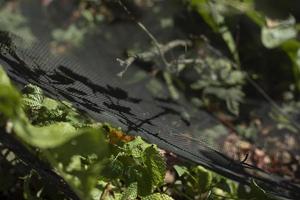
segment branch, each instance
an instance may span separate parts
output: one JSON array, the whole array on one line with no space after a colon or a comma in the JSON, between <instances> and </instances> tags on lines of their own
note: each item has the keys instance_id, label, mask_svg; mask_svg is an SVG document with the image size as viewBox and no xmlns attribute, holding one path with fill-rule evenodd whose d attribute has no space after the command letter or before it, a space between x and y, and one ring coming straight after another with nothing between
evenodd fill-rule
<instances>
[{"instance_id":1,"label":"branch","mask_svg":"<svg viewBox=\"0 0 300 200\"><path fill-rule=\"evenodd\" d=\"M184 47L185 49L193 44L192 43L190 40L175 40L163 45L159 45L159 49L155 48L148 51L144 52L131 56L124 60L117 58L117 60L122 67L123 65L124 69L120 72L118 74L121 78L128 69L133 62L139 59L142 60L151 60L156 57L159 56L164 57L164 54L173 49L179 47ZM173 63L169 63L168 62L167 67L171 65Z\"/></svg>"},{"instance_id":2,"label":"branch","mask_svg":"<svg viewBox=\"0 0 300 200\"><path fill-rule=\"evenodd\" d=\"M171 63L177 64L175 65L181 64L185 65L190 64L203 64L203 60L201 59L177 59L179 60L175 60Z\"/></svg>"}]
</instances>

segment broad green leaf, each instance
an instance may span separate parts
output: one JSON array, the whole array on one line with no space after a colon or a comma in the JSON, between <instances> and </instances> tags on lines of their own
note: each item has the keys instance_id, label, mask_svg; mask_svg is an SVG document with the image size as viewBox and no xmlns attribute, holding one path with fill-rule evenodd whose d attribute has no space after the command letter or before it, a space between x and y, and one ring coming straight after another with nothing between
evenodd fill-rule
<instances>
[{"instance_id":1,"label":"broad green leaf","mask_svg":"<svg viewBox=\"0 0 300 200\"><path fill-rule=\"evenodd\" d=\"M133 141L126 143L124 147L124 151L129 155L130 155L134 158L136 158L141 159L139 158L143 157L144 151L151 145L149 144L148 144L144 141L143 141L141 137L136 137Z\"/></svg>"},{"instance_id":2,"label":"broad green leaf","mask_svg":"<svg viewBox=\"0 0 300 200\"><path fill-rule=\"evenodd\" d=\"M231 199L230 195L225 191L219 188L215 187L214 187L211 192L212 192L213 199L216 200Z\"/></svg>"},{"instance_id":3,"label":"broad green leaf","mask_svg":"<svg viewBox=\"0 0 300 200\"><path fill-rule=\"evenodd\" d=\"M172 200L174 199L166 194L159 193L155 193L153 194L152 194L148 196L147 196L140 198L143 200Z\"/></svg>"},{"instance_id":4,"label":"broad green leaf","mask_svg":"<svg viewBox=\"0 0 300 200\"><path fill-rule=\"evenodd\" d=\"M48 160L56 170L74 189L79 196L83 199L90 199L90 192L95 187L100 175L106 157L108 153L108 144L104 136L104 131L101 129L83 129L77 130L70 123L64 122L58 122L43 126L34 126L30 124L25 114L21 109L21 99L19 93L11 84L4 71L0 67L0 112L12 120L14 132L15 132L16 136L29 145L37 147L41 150L41 156ZM37 104L44 103L41 91L37 87L29 86L25 92L24 99L30 100L32 104L28 104L28 107L43 108L43 107L47 109L44 105L36 107ZM53 101L47 101L48 107L54 108L55 106Z\"/></svg>"},{"instance_id":5,"label":"broad green leaf","mask_svg":"<svg viewBox=\"0 0 300 200\"><path fill-rule=\"evenodd\" d=\"M103 175L105 178L110 179L114 179L118 178L122 176L124 171L126 170L126 168L123 163L119 159L115 159L115 157L113 157L111 162L105 166L105 170L104 168L105 173Z\"/></svg>"},{"instance_id":6,"label":"broad green leaf","mask_svg":"<svg viewBox=\"0 0 300 200\"><path fill-rule=\"evenodd\" d=\"M138 186L137 182L133 182L135 183L130 184L128 188L126 188L126 189L122 194L121 200L135 200L137 198L137 194Z\"/></svg>"},{"instance_id":7,"label":"broad green leaf","mask_svg":"<svg viewBox=\"0 0 300 200\"><path fill-rule=\"evenodd\" d=\"M45 97L42 91L39 87L29 84L22 90L23 94L22 101L22 106L27 116L32 124L42 126L53 124L59 122L67 122L71 125L77 128L81 128L90 126L92 121L83 115L78 114L71 104L63 101L57 101L50 98Z\"/></svg>"},{"instance_id":8,"label":"broad green leaf","mask_svg":"<svg viewBox=\"0 0 300 200\"><path fill-rule=\"evenodd\" d=\"M191 170L195 174L194 177L197 181L197 186L199 187L200 191L205 192L211 187L213 178L212 173L201 166L198 166Z\"/></svg>"},{"instance_id":9,"label":"broad green leaf","mask_svg":"<svg viewBox=\"0 0 300 200\"><path fill-rule=\"evenodd\" d=\"M125 154L119 156L118 160L119 160L125 164L122 165L126 166L124 170L124 178L127 183L138 182L138 194L142 196L151 194L153 190L163 184L164 178L166 171L166 164L164 158L160 155L158 150L156 146L148 144L141 139L140 137L136 137L136 139L132 141L125 144L123 148Z\"/></svg>"},{"instance_id":10,"label":"broad green leaf","mask_svg":"<svg viewBox=\"0 0 300 200\"><path fill-rule=\"evenodd\" d=\"M21 103L20 99L21 100L19 93L11 86L1 85L0 83L0 112L4 114L7 117L13 117L17 115L18 110L20 110Z\"/></svg>"},{"instance_id":11,"label":"broad green leaf","mask_svg":"<svg viewBox=\"0 0 300 200\"><path fill-rule=\"evenodd\" d=\"M36 102L42 104L42 103L44 99L44 97L42 89L38 87L31 84L29 84L25 86L22 91L23 95L23 99L27 99L27 98Z\"/></svg>"},{"instance_id":12,"label":"broad green leaf","mask_svg":"<svg viewBox=\"0 0 300 200\"><path fill-rule=\"evenodd\" d=\"M0 85L6 86L10 86L11 84L9 77L7 76L1 65L0 66Z\"/></svg>"},{"instance_id":13,"label":"broad green leaf","mask_svg":"<svg viewBox=\"0 0 300 200\"><path fill-rule=\"evenodd\" d=\"M229 198L237 198L237 193L239 184L238 183L224 177L220 176L216 174L213 174L213 179L214 185L217 190L213 190L213 192L218 192L223 193L223 195Z\"/></svg>"},{"instance_id":14,"label":"broad green leaf","mask_svg":"<svg viewBox=\"0 0 300 200\"><path fill-rule=\"evenodd\" d=\"M189 174L189 172L187 168L188 167L183 166L175 165L173 167L177 173L179 177L180 177L185 174Z\"/></svg>"},{"instance_id":15,"label":"broad green leaf","mask_svg":"<svg viewBox=\"0 0 300 200\"><path fill-rule=\"evenodd\" d=\"M17 90L11 85L9 80L2 68L0 68L0 112L4 113L7 117L12 119L14 127L15 133L24 141L36 147L43 148L55 147L63 143L70 138L75 136L75 128L67 123L58 123L43 127L39 127L33 126L29 123L23 112L20 108L21 108L21 99L19 94ZM30 88L38 92L37 96L30 96L31 100L41 103L40 91L36 88L32 87Z\"/></svg>"},{"instance_id":16,"label":"broad green leaf","mask_svg":"<svg viewBox=\"0 0 300 200\"><path fill-rule=\"evenodd\" d=\"M145 184L151 184L152 189L153 189L163 184L166 171L166 163L164 158L159 154L158 149L153 146L149 146L145 151L144 156L146 168L146 173L148 174L149 180L144 180Z\"/></svg>"},{"instance_id":17,"label":"broad green leaf","mask_svg":"<svg viewBox=\"0 0 300 200\"><path fill-rule=\"evenodd\" d=\"M62 145L49 149L47 154L45 154L50 162L69 183L77 192L83 199L89 199L88 196L93 188L96 186L97 182L100 178L100 173L103 168L104 163L106 162L105 160L108 154L108 144L105 139L104 134L102 129L86 129L80 131L77 135Z\"/></svg>"},{"instance_id":18,"label":"broad green leaf","mask_svg":"<svg viewBox=\"0 0 300 200\"><path fill-rule=\"evenodd\" d=\"M57 107L61 105L59 102L52 99L45 97L47 98L44 98L43 102L43 106L44 106L49 110L53 110L59 108Z\"/></svg>"},{"instance_id":19,"label":"broad green leaf","mask_svg":"<svg viewBox=\"0 0 300 200\"><path fill-rule=\"evenodd\" d=\"M20 109L21 103L21 99L19 94L17 90L12 86L8 77L0 65L0 113L3 113L7 118L15 117Z\"/></svg>"},{"instance_id":20,"label":"broad green leaf","mask_svg":"<svg viewBox=\"0 0 300 200\"><path fill-rule=\"evenodd\" d=\"M58 123L52 124L47 126L39 127L28 124L16 123L14 127L16 134L26 142L32 146L44 149L56 147L61 145L65 143L65 142L78 135L78 133L74 127L68 123L60 122Z\"/></svg>"},{"instance_id":21,"label":"broad green leaf","mask_svg":"<svg viewBox=\"0 0 300 200\"><path fill-rule=\"evenodd\" d=\"M141 196L145 196L151 194L154 187L152 183L152 181L151 172L145 167L138 170L141 172L141 176L137 177L138 185L138 195Z\"/></svg>"}]
</instances>

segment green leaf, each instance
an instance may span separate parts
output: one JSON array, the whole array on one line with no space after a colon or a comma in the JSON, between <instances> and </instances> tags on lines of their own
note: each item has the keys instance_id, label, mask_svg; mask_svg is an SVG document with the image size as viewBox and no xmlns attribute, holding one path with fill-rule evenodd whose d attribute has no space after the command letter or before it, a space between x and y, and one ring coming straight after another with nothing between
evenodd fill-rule
<instances>
[{"instance_id":1,"label":"green leaf","mask_svg":"<svg viewBox=\"0 0 300 200\"><path fill-rule=\"evenodd\" d=\"M62 122L58 122L60 123L57 123L46 126L41 127L33 126L29 124L24 125L19 123L15 124L14 128L18 136L24 140L24 141L33 146L36 147L44 149L56 147L61 145L65 143L65 142L78 135L78 133L74 127L68 123Z\"/></svg>"},{"instance_id":2,"label":"green leaf","mask_svg":"<svg viewBox=\"0 0 300 200\"><path fill-rule=\"evenodd\" d=\"M19 94L17 90L12 86L8 77L2 68L1 64L0 66L0 113L2 113L8 118L15 117L20 109L21 103L21 99Z\"/></svg>"},{"instance_id":3,"label":"green leaf","mask_svg":"<svg viewBox=\"0 0 300 200\"><path fill-rule=\"evenodd\" d=\"M3 69L1 65L0 66L0 85L7 86L11 86L11 84L10 80Z\"/></svg>"},{"instance_id":4,"label":"green leaf","mask_svg":"<svg viewBox=\"0 0 300 200\"><path fill-rule=\"evenodd\" d=\"M124 152L126 152L126 153L134 158L140 159L143 155L146 149L147 148L151 145L149 144L148 144L144 141L143 141L141 137L137 136L133 141L129 142L124 145Z\"/></svg>"},{"instance_id":5,"label":"green leaf","mask_svg":"<svg viewBox=\"0 0 300 200\"><path fill-rule=\"evenodd\" d=\"M295 81L295 84L299 92L300 90L300 42L295 39L294 40L290 40L283 43L281 47L286 53L289 57L293 64L293 73Z\"/></svg>"},{"instance_id":6,"label":"green leaf","mask_svg":"<svg viewBox=\"0 0 300 200\"><path fill-rule=\"evenodd\" d=\"M44 98L43 91L38 87L31 84L27 84L22 91L23 95L23 99L22 100L26 102L22 104L25 104L27 106L38 105L39 108L42 104L44 100ZM28 105L26 104L27 102L28 104Z\"/></svg>"},{"instance_id":7,"label":"green leaf","mask_svg":"<svg viewBox=\"0 0 300 200\"><path fill-rule=\"evenodd\" d=\"M57 101L46 97L45 99L44 97L42 104L43 102L43 106L47 108L49 110L54 110L58 108L60 105L61 107L61 103Z\"/></svg>"},{"instance_id":8,"label":"green leaf","mask_svg":"<svg viewBox=\"0 0 300 200\"><path fill-rule=\"evenodd\" d=\"M247 11L246 10L246 15L255 23L259 26L262 27L264 24L264 17L261 13L257 11L253 8L251 9ZM247 0L248 2L254 6L254 0Z\"/></svg>"},{"instance_id":9,"label":"green leaf","mask_svg":"<svg viewBox=\"0 0 300 200\"><path fill-rule=\"evenodd\" d=\"M74 137L62 145L51 149L47 152L45 154L46 157L50 162L69 183L82 198L83 199L87 199L92 189L96 186L97 182L100 178L100 173L102 169L108 154L108 144L105 139L104 134L102 129L86 129L79 132L76 137Z\"/></svg>"},{"instance_id":10,"label":"green leaf","mask_svg":"<svg viewBox=\"0 0 300 200\"><path fill-rule=\"evenodd\" d=\"M276 21L276 26L273 27L269 27L265 26L262 28L261 37L262 42L266 48L274 48L279 46L284 43L284 42L294 38L297 36L297 31L295 27L295 23L296 23L295 19L292 15L290 17L284 20L280 21Z\"/></svg>"},{"instance_id":11,"label":"green leaf","mask_svg":"<svg viewBox=\"0 0 300 200\"><path fill-rule=\"evenodd\" d=\"M102 175L106 178L109 179L115 179L121 177L126 168L123 163L123 162L120 161L114 157L113 157L111 162L107 165L106 164L104 171L106 172Z\"/></svg>"},{"instance_id":12,"label":"green leaf","mask_svg":"<svg viewBox=\"0 0 300 200\"><path fill-rule=\"evenodd\" d=\"M141 139L140 137L136 137L136 139L130 142L126 143L122 149L124 150L124 154L119 154L118 160L122 162L124 167L126 166L123 172L123 177L126 181L125 182L130 184L133 182L138 182L138 195L143 196L148 195L152 193L152 191L163 184L166 171L166 164L164 158L160 155L158 150L156 146L148 144Z\"/></svg>"},{"instance_id":13,"label":"green leaf","mask_svg":"<svg viewBox=\"0 0 300 200\"><path fill-rule=\"evenodd\" d=\"M139 181L139 192L142 191L142 192L138 194L146 194L156 188L157 187L161 186L163 184L166 171L166 163L164 159L159 153L157 149L152 145L146 149L144 155L143 155L145 162L146 169L145 170L143 175L146 176ZM150 191L148 190L145 188L150 188ZM147 177L148 179L145 178Z\"/></svg>"},{"instance_id":14,"label":"green leaf","mask_svg":"<svg viewBox=\"0 0 300 200\"><path fill-rule=\"evenodd\" d=\"M173 167L177 173L179 177L180 177L185 174L189 174L189 172L187 168L188 167L183 166L175 165Z\"/></svg>"},{"instance_id":15,"label":"green leaf","mask_svg":"<svg viewBox=\"0 0 300 200\"><path fill-rule=\"evenodd\" d=\"M141 174L138 178L137 176L138 186L138 195L141 196L145 196L151 194L154 186L152 185L151 178L151 172L148 171L148 169L144 168L138 170L142 173Z\"/></svg>"},{"instance_id":16,"label":"green leaf","mask_svg":"<svg viewBox=\"0 0 300 200\"><path fill-rule=\"evenodd\" d=\"M202 17L207 24L214 30L212 31L219 33L233 56L234 60L239 63L239 58L238 51L237 51L234 38L225 22L225 18L223 14L219 11L225 8L225 4L221 3L217 4L218 3L212 3L211 1L207 0L191 0L191 5L195 7L198 12Z\"/></svg>"},{"instance_id":17,"label":"green leaf","mask_svg":"<svg viewBox=\"0 0 300 200\"><path fill-rule=\"evenodd\" d=\"M191 0L190 2L192 6L194 6L198 12L203 18L206 23L216 32L218 31L218 26L216 22L214 20L211 15L210 8L208 4L209 1L207 0Z\"/></svg>"},{"instance_id":18,"label":"green leaf","mask_svg":"<svg viewBox=\"0 0 300 200\"><path fill-rule=\"evenodd\" d=\"M207 170L203 167L202 166L198 166L192 169L193 175L196 181L197 186L201 192L205 192L209 190L212 184L213 177L211 172Z\"/></svg>"},{"instance_id":19,"label":"green leaf","mask_svg":"<svg viewBox=\"0 0 300 200\"><path fill-rule=\"evenodd\" d=\"M45 97L42 91L39 87L29 84L23 89L22 106L27 116L32 124L36 125L43 126L60 122L68 122L72 125L77 128L87 127L91 125L92 120L89 119L84 116L77 113L70 103L58 101Z\"/></svg>"},{"instance_id":20,"label":"green leaf","mask_svg":"<svg viewBox=\"0 0 300 200\"><path fill-rule=\"evenodd\" d=\"M40 149L40 155L50 163L55 169L74 189L79 196L83 199L90 199L90 193L96 185L108 153L108 144L104 135L104 131L102 128L96 129L82 129L78 130L68 122L56 122L49 125L41 126L32 126L21 108L21 98L17 90L11 85L9 80L4 71L0 67L0 112L12 120L13 129L17 137L29 145ZM29 108L38 110L37 116L41 112L47 112L58 109L62 109L60 105L49 99L44 102L44 98L41 90L37 87L30 85L24 89L23 104ZM28 198L33 198L25 181L25 190ZM62 111L74 115L73 110L67 109L69 111Z\"/></svg>"},{"instance_id":21,"label":"green leaf","mask_svg":"<svg viewBox=\"0 0 300 200\"><path fill-rule=\"evenodd\" d=\"M174 199L166 194L156 193L155 193L153 194L152 194L148 196L143 197L140 199L145 200L172 200Z\"/></svg>"},{"instance_id":22,"label":"green leaf","mask_svg":"<svg viewBox=\"0 0 300 200\"><path fill-rule=\"evenodd\" d=\"M218 193L223 195L224 197L237 199L237 193L239 184L238 183L226 178L216 174L214 174L214 189L216 189L217 190L213 190L213 194L218 194Z\"/></svg>"},{"instance_id":23,"label":"green leaf","mask_svg":"<svg viewBox=\"0 0 300 200\"><path fill-rule=\"evenodd\" d=\"M137 194L138 186L137 182L135 182L129 185L129 186L122 194L121 200L135 200L137 198Z\"/></svg>"},{"instance_id":24,"label":"green leaf","mask_svg":"<svg viewBox=\"0 0 300 200\"><path fill-rule=\"evenodd\" d=\"M94 21L94 17L92 12L89 10L85 10L81 12L82 16L90 23L92 23Z\"/></svg>"}]
</instances>

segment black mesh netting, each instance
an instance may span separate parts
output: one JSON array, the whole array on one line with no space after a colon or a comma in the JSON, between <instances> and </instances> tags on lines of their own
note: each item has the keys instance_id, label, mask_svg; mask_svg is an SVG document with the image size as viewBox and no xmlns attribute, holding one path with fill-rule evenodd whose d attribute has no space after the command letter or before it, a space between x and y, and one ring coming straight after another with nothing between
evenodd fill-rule
<instances>
[{"instance_id":1,"label":"black mesh netting","mask_svg":"<svg viewBox=\"0 0 300 200\"><path fill-rule=\"evenodd\" d=\"M175 101L170 98L168 89L161 79L148 75L137 81L131 77L135 74L145 74L147 70L141 69L136 65L131 65L122 78L116 75L123 69L115 59L122 57L124 50L138 43L142 47L149 46L150 41L147 35L137 27L135 23L126 18L126 12L120 15L120 20L125 17L125 22L121 23L116 19L114 23L102 23L92 35L85 36L84 41L80 46L70 47L66 45L59 46L53 42L51 30L65 25L69 22L64 19L71 14L72 7L68 5L61 5L64 1L59 2L45 8L40 1L29 1L20 5L20 11L27 21L22 22L18 27L1 26L0 39L1 48L0 61L4 68L15 83L21 86L31 83L40 87L50 96L57 99L63 99L71 102L74 106L100 122L108 122L117 127L121 127L125 132L141 136L148 141L157 145L161 148L176 154L204 166L229 178L246 183L253 178L268 191L275 193L281 196L296 198L300 198L300 186L285 178L271 174L233 158L229 158L224 151L223 140L231 131L212 115L191 105L181 93L179 100ZM150 10L137 14L145 24L161 41L168 41L179 38L185 38L185 34L179 29L175 28L163 30L160 29L158 20ZM261 104L257 108L264 115L264 109L269 110L269 103ZM168 11L170 16L176 12L176 8L169 7ZM159 89L153 92L154 86L150 84L161 83ZM217 131L211 132L208 131L217 127Z\"/></svg>"}]
</instances>

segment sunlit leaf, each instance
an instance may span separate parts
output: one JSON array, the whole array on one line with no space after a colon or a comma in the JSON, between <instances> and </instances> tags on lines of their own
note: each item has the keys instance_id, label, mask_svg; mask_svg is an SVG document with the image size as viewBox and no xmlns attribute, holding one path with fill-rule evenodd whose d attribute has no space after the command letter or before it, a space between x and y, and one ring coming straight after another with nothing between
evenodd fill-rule
<instances>
[{"instance_id":1,"label":"sunlit leaf","mask_svg":"<svg viewBox=\"0 0 300 200\"><path fill-rule=\"evenodd\" d=\"M173 167L177 173L180 178L183 174L188 174L189 172L187 168L188 167L183 166L175 165Z\"/></svg>"},{"instance_id":2,"label":"sunlit leaf","mask_svg":"<svg viewBox=\"0 0 300 200\"><path fill-rule=\"evenodd\" d=\"M2 113L7 117L14 117L16 116L19 109L20 109L21 103L21 97L18 92L11 84L6 74L0 64L0 113Z\"/></svg>"},{"instance_id":3,"label":"sunlit leaf","mask_svg":"<svg viewBox=\"0 0 300 200\"><path fill-rule=\"evenodd\" d=\"M77 136L77 133L78 134L73 126L68 123L60 122L59 123L53 124L46 126L40 127L34 126L27 124L28 125L17 124L16 123L15 128L17 135L29 144L36 147L43 148L52 148L61 145L67 141L71 138Z\"/></svg>"},{"instance_id":4,"label":"sunlit leaf","mask_svg":"<svg viewBox=\"0 0 300 200\"><path fill-rule=\"evenodd\" d=\"M158 149L153 146L151 146L146 149L144 154L145 164L147 168L147 173L149 174L150 180L147 180L148 184L151 183L153 189L158 186L159 186L163 183L166 171L166 163L164 158L159 154Z\"/></svg>"},{"instance_id":5,"label":"sunlit leaf","mask_svg":"<svg viewBox=\"0 0 300 200\"><path fill-rule=\"evenodd\" d=\"M126 189L122 194L121 200L135 200L137 197L137 191L138 187L137 189L138 185L137 182L133 182L135 183L130 184L128 188L126 188Z\"/></svg>"},{"instance_id":6,"label":"sunlit leaf","mask_svg":"<svg viewBox=\"0 0 300 200\"><path fill-rule=\"evenodd\" d=\"M78 136L74 137L62 145L50 149L46 156L48 158L52 165L56 167L64 178L70 183L80 196L86 198L90 193L97 183L98 179L100 179L100 173L103 168L104 163L106 158L108 154L108 144L105 139L103 133L101 129L87 129L81 131L77 134Z\"/></svg>"},{"instance_id":7,"label":"sunlit leaf","mask_svg":"<svg viewBox=\"0 0 300 200\"><path fill-rule=\"evenodd\" d=\"M143 197L142 196L142 200L172 200L174 199L166 194L156 193L150 195L149 196Z\"/></svg>"},{"instance_id":8,"label":"sunlit leaf","mask_svg":"<svg viewBox=\"0 0 300 200\"><path fill-rule=\"evenodd\" d=\"M269 25L266 25L262 28L261 37L262 42L266 48L272 48L277 47L286 41L295 38L297 35L297 31L295 27L295 17L291 16L285 20L273 22L273 24L268 26ZM270 21L271 21L271 19L266 19Z\"/></svg>"},{"instance_id":9,"label":"sunlit leaf","mask_svg":"<svg viewBox=\"0 0 300 200\"><path fill-rule=\"evenodd\" d=\"M197 183L200 190L203 191L203 192L208 190L211 186L213 178L212 173L206 169L201 166L198 166L192 170L195 175L196 180L197 178Z\"/></svg>"}]
</instances>

